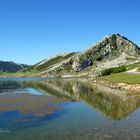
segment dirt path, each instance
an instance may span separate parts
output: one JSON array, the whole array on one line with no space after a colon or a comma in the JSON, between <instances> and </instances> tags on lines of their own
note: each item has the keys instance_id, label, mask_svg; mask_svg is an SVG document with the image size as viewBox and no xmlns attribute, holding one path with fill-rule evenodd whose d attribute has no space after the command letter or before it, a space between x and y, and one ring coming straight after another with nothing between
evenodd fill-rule
<instances>
[{"instance_id":1,"label":"dirt path","mask_svg":"<svg viewBox=\"0 0 140 140\"><path fill-rule=\"evenodd\" d=\"M125 73L132 74L140 74L140 72L127 72Z\"/></svg>"},{"instance_id":2,"label":"dirt path","mask_svg":"<svg viewBox=\"0 0 140 140\"><path fill-rule=\"evenodd\" d=\"M137 68L127 71L126 72L126 73L131 74L140 74L140 72L137 72Z\"/></svg>"}]
</instances>

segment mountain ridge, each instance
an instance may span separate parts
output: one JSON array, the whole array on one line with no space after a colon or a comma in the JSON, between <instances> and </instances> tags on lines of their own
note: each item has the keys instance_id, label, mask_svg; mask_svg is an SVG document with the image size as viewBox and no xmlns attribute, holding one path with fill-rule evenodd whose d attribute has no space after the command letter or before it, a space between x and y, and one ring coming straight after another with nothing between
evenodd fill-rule
<instances>
[{"instance_id":1,"label":"mountain ridge","mask_svg":"<svg viewBox=\"0 0 140 140\"><path fill-rule=\"evenodd\" d=\"M61 75L59 76L75 74L76 75L85 73L86 75L90 75L101 72L102 70L113 67L118 67L123 65L127 65L134 64L140 62L140 48L134 43L125 37L120 35L121 34L111 34L106 36L102 39L87 49L82 52L76 52L68 53L66 58L65 59L63 54L60 59L57 55L55 59L55 65L54 63L49 65L43 66L43 69L38 70L38 67L42 67L37 64L34 66L38 76L52 76L52 75L56 76ZM49 59L44 61L49 62L54 61L53 58Z\"/></svg>"},{"instance_id":2,"label":"mountain ridge","mask_svg":"<svg viewBox=\"0 0 140 140\"><path fill-rule=\"evenodd\" d=\"M9 72L13 73L24 69L28 67L29 67L29 65L23 64L19 64L12 61L4 61L0 60L0 72Z\"/></svg>"}]
</instances>

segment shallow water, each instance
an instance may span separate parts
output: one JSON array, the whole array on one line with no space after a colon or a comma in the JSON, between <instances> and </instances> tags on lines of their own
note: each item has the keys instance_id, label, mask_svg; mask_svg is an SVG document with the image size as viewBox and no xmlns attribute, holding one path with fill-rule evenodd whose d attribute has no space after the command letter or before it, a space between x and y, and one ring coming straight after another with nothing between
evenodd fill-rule
<instances>
[{"instance_id":1,"label":"shallow water","mask_svg":"<svg viewBox=\"0 0 140 140\"><path fill-rule=\"evenodd\" d=\"M90 82L83 79L76 80L68 79L45 79L37 78L15 79L13 78L9 79L5 79L1 78L0 81L0 140L96 140L104 140L108 139L117 140L125 140L140 139L140 108L139 110L140 102L140 97L138 94L132 95L126 93L122 91L112 90L93 84Z\"/></svg>"}]
</instances>

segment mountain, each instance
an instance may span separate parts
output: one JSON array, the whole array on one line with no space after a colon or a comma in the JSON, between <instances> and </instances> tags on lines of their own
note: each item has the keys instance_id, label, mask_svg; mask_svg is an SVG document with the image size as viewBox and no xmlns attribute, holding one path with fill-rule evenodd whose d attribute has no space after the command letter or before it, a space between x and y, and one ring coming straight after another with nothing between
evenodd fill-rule
<instances>
[{"instance_id":1,"label":"mountain","mask_svg":"<svg viewBox=\"0 0 140 140\"><path fill-rule=\"evenodd\" d=\"M22 64L17 64L11 61L0 61L0 72L16 72L20 70L24 69L28 67L28 65Z\"/></svg>"},{"instance_id":2,"label":"mountain","mask_svg":"<svg viewBox=\"0 0 140 140\"><path fill-rule=\"evenodd\" d=\"M122 66L126 66L138 63L140 62L140 48L135 44L131 41L125 37L118 34L111 34L96 43L86 50L82 52L72 53L66 53L57 55L50 58L42 61L36 64L31 68L29 69L32 71L36 71L38 76L63 76L67 75L84 76L93 76L98 73L99 73L104 70L109 68Z\"/></svg>"}]
</instances>

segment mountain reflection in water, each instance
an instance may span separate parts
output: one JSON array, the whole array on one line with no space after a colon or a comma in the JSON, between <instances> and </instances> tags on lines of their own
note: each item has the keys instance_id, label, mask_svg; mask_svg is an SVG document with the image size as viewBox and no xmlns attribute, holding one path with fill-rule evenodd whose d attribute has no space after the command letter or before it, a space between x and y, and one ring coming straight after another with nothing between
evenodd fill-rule
<instances>
[{"instance_id":1,"label":"mountain reflection in water","mask_svg":"<svg viewBox=\"0 0 140 140\"><path fill-rule=\"evenodd\" d=\"M140 96L136 94L132 95L127 94L126 92L122 91L115 90L103 87L101 85L97 85L83 79L76 80L68 79L51 79L53 80L37 81L12 81L8 82L6 81L0 82L0 93L4 93L0 95L0 111L10 111L14 110L18 111L22 113L31 114L38 116L50 114L55 110L59 110L60 109L57 105L65 102L72 101L81 101L89 105L93 108L100 112L101 112L106 116L111 118L115 120L120 119L126 116L140 106ZM34 95L26 94L26 89L24 92L20 89L30 88L30 87L35 89L44 94L43 96L38 96ZM20 91L22 91L21 94L20 93L19 95ZM13 92L15 94L10 94ZM3 94L5 93L10 93L8 94ZM54 95L52 96L48 96L50 95Z\"/></svg>"},{"instance_id":2,"label":"mountain reflection in water","mask_svg":"<svg viewBox=\"0 0 140 140\"><path fill-rule=\"evenodd\" d=\"M51 94L61 98L64 97L71 100L81 101L84 102L89 105L93 108L100 112L101 112L106 116L111 118L115 120L117 120L127 116L128 114L132 112L139 107L140 103L140 96L136 94L134 95L130 94L132 95L127 94L127 92L111 89L100 86L102 85L97 85L90 82L89 81L80 79L81 80L61 79L56 79L52 80L41 81L31 82L25 82L21 84L23 85L30 86L44 93L45 94Z\"/></svg>"}]
</instances>

